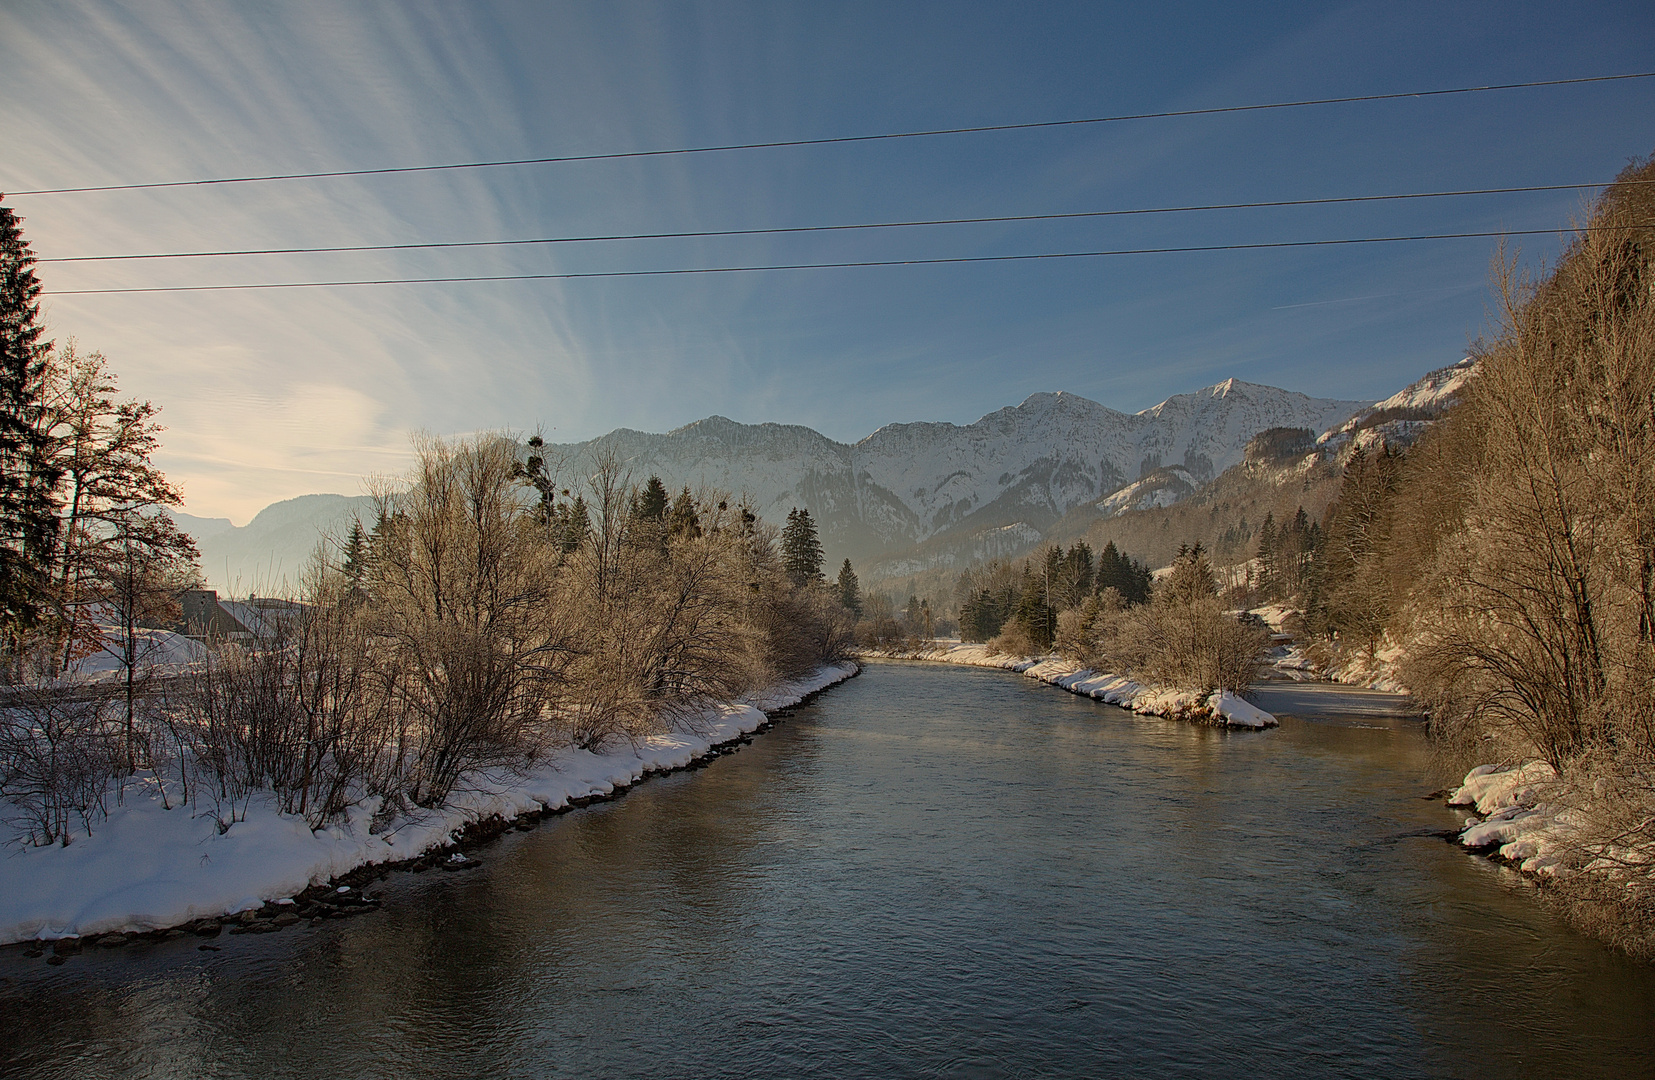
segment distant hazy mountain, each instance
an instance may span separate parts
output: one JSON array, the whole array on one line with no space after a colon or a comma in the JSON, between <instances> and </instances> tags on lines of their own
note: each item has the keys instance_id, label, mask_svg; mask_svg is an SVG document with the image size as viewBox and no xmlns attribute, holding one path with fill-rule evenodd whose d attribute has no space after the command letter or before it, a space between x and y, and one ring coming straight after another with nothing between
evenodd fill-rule
<instances>
[{"instance_id":1,"label":"distant hazy mountain","mask_svg":"<svg viewBox=\"0 0 1655 1080\"><path fill-rule=\"evenodd\" d=\"M1130 415L1068 393L1042 393L969 424L917 423L887 425L854 445L836 442L809 428L774 424L744 425L716 416L661 435L623 429L584 443L556 447L568 461L587 460L593 451L615 450L639 480L657 473L671 486L704 485L752 495L763 518L779 523L793 506L807 507L816 519L831 563L849 556L859 567L872 566L878 575L908 572L913 559L932 565L1024 550L1070 509L1105 497L1166 465L1198 485L1240 460L1249 438L1270 427L1308 427L1319 433L1349 417L1369 402L1322 399L1233 379Z\"/></svg>"},{"instance_id":2,"label":"distant hazy mountain","mask_svg":"<svg viewBox=\"0 0 1655 1080\"><path fill-rule=\"evenodd\" d=\"M583 474L595 451L616 451L637 483L657 474L671 487L714 488L752 497L762 518L780 525L792 507L806 507L816 519L831 568L849 556L866 580L1023 553L1066 513L1147 480L1118 500L1124 506L1150 505L1195 489L1241 459L1249 439L1270 427L1309 428L1319 433L1341 423L1371 402L1323 399L1233 379L1130 415L1068 393L1040 393L968 425L923 422L887 425L855 444L839 443L807 427L775 424L744 425L716 415L662 435L622 429L583 443L548 447L551 458L563 460L570 480ZM353 515L371 517L369 498L317 494L271 505L244 528L180 514L179 521L198 538L208 580L223 592L274 594L294 584L322 535L343 536Z\"/></svg>"},{"instance_id":3,"label":"distant hazy mountain","mask_svg":"<svg viewBox=\"0 0 1655 1080\"><path fill-rule=\"evenodd\" d=\"M282 596L294 592L314 550L323 538L342 539L358 515L370 526L374 519L373 500L365 495L352 497L334 494L313 494L279 502L263 509L247 526L235 527L226 519L208 519L182 513L172 514L181 528L196 539L201 555L201 565L209 586L226 595Z\"/></svg>"}]
</instances>

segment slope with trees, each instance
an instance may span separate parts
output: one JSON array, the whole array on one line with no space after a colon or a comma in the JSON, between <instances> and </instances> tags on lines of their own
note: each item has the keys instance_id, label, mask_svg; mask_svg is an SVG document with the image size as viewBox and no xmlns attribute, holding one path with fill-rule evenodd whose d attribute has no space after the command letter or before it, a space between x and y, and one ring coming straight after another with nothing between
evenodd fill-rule
<instances>
[{"instance_id":1,"label":"slope with trees","mask_svg":"<svg viewBox=\"0 0 1655 1080\"><path fill-rule=\"evenodd\" d=\"M1483 765L1464 797L1471 802L1503 777L1525 780L1499 789L1516 804L1498 821L1466 833L1549 880L1575 916L1634 951L1655 956L1655 290L1655 163L1633 164L1604 195L1548 274L1524 275L1502 252L1494 273L1499 322L1491 338L1477 343L1459 404L1406 449L1387 443L1354 449L1327 514L1309 587L1300 592L1323 662L1364 668L1386 660L1430 711L1432 736L1450 766ZM1495 768L1534 760L1522 773Z\"/></svg>"}]
</instances>

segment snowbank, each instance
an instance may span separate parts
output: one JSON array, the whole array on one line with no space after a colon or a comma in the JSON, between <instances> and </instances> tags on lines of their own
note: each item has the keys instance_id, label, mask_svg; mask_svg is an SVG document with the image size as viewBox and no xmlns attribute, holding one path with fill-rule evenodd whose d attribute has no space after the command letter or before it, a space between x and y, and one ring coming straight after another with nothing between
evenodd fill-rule
<instances>
[{"instance_id":1,"label":"snowbank","mask_svg":"<svg viewBox=\"0 0 1655 1080\"><path fill-rule=\"evenodd\" d=\"M379 834L368 831L375 804L355 807L344 821L313 833L302 818L278 813L268 799L251 804L245 818L220 835L214 814L180 808L164 809L160 791L131 790L90 837L81 834L69 847L13 848L0 857L0 944L111 932L151 930L258 908L263 900L287 897L363 865L405 861L451 844L459 831L472 822L550 811L630 786L648 774L683 768L718 746L755 731L767 720L764 713L799 703L804 697L857 674L854 663L826 667L804 680L780 684L737 703L715 706L677 730L598 754L571 748L552 756L525 775L472 776L443 809L401 819Z\"/></svg>"},{"instance_id":2,"label":"snowbank","mask_svg":"<svg viewBox=\"0 0 1655 1080\"><path fill-rule=\"evenodd\" d=\"M958 644L902 653L901 657L1009 670L1137 713L1240 728L1260 729L1278 725L1275 718L1227 690L1206 694L1196 691L1146 686L1120 675L1097 672L1057 658L1039 659L998 654L983 644Z\"/></svg>"},{"instance_id":3,"label":"snowbank","mask_svg":"<svg viewBox=\"0 0 1655 1080\"><path fill-rule=\"evenodd\" d=\"M1460 787L1447 799L1450 806L1472 807L1482 818L1467 817L1458 840L1467 849L1489 852L1517 865L1523 871L1544 876L1555 875L1563 865L1562 853L1571 833L1570 815L1545 801L1559 779L1554 769L1545 762L1536 761L1516 766L1481 765L1469 771Z\"/></svg>"},{"instance_id":4,"label":"snowbank","mask_svg":"<svg viewBox=\"0 0 1655 1080\"><path fill-rule=\"evenodd\" d=\"M1324 655L1324 660L1312 659L1312 651L1302 642L1289 639L1289 621L1303 618L1302 612L1281 603L1251 608L1250 613L1262 619L1276 636L1269 658L1270 666L1276 677L1292 681L1330 681L1406 695L1412 693L1401 679L1399 667L1405 653L1404 647L1386 635L1371 656L1364 648L1349 648L1336 653L1332 662L1326 662L1324 650L1319 648L1315 651Z\"/></svg>"},{"instance_id":5,"label":"snowbank","mask_svg":"<svg viewBox=\"0 0 1655 1080\"><path fill-rule=\"evenodd\" d=\"M138 639L136 652L140 659L135 668L147 676L180 674L207 656L207 650L201 643L179 634L164 630L139 629L136 633ZM104 648L75 662L70 672L59 681L65 683L118 681L125 676L126 667L119 650L122 631L116 627L99 627L105 642Z\"/></svg>"}]
</instances>

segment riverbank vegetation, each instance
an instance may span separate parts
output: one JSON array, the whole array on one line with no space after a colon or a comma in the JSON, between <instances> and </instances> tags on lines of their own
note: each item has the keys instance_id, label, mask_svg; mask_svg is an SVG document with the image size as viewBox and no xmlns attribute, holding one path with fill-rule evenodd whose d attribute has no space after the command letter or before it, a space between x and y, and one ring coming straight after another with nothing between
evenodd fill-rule
<instances>
[{"instance_id":1,"label":"riverbank vegetation","mask_svg":"<svg viewBox=\"0 0 1655 1080\"><path fill-rule=\"evenodd\" d=\"M1461 761L1535 757L1551 765L1560 779L1549 799L1574 821L1567 864L1593 873L1565 875L1561 887L1576 900L1576 910L1639 952L1655 956L1655 163L1631 167L1600 199L1587 222L1547 275L1525 275L1505 256L1496 263L1497 330L1475 348L1477 372L1461 406L1400 460L1381 458L1348 475L1341 501L1352 541L1334 553L1320 601L1327 618L1360 627L1357 644L1372 652L1382 638L1401 645L1401 672L1415 694L1430 705L1434 737Z\"/></svg>"},{"instance_id":2,"label":"riverbank vegetation","mask_svg":"<svg viewBox=\"0 0 1655 1080\"><path fill-rule=\"evenodd\" d=\"M1549 272L1530 274L1503 251L1494 266L1497 326L1472 348L1472 373L1446 416L1402 417L1405 438L1355 441L1346 454L1337 492L1318 525L1283 545L1280 530L1261 538L1233 593L1233 603L1281 602L1301 609L1311 657L1323 669L1399 680L1430 710L1430 731L1448 772L1537 761L1550 781L1525 787L1523 798L1543 803L1550 822L1545 873L1573 916L1637 954L1655 957L1655 163L1631 166L1605 193Z\"/></svg>"},{"instance_id":3,"label":"riverbank vegetation","mask_svg":"<svg viewBox=\"0 0 1655 1080\"><path fill-rule=\"evenodd\" d=\"M243 607L244 626L231 636L181 624L180 594L200 581L193 544L165 512L182 498L151 461L162 431L151 403L122 400L106 358L43 341L33 257L12 211L0 206L0 392L0 619L1 623L0 788L15 835L32 844L68 843L139 786L211 810L226 830L261 796L319 828L354 806L375 805L381 822L417 808L440 808L467 779L489 769L521 769L566 746L592 750L690 721L711 706L844 658L851 638L854 574L830 586L809 512L797 510L781 533L725 492L669 492L657 477L636 483L618 459L550 462L539 438L418 439L412 474L376 487L377 519L320 548L300 597ZM83 661L96 655L118 679L85 679Z\"/></svg>"},{"instance_id":4,"label":"riverbank vegetation","mask_svg":"<svg viewBox=\"0 0 1655 1080\"><path fill-rule=\"evenodd\" d=\"M220 643L140 700L133 768L80 766L74 783L18 787L18 779L64 747L43 719L68 710L80 718L67 743L100 745L111 736L101 694L83 691L70 703L59 690L40 686L18 700L6 774L9 795L28 810L34 842L65 839L71 816L84 828L133 771L171 782L184 800L210 806L226 829L262 794L317 827L370 800L383 822L418 808L439 808L466 779L490 769L524 769L563 746L594 750L688 721L709 706L844 657L853 618L819 574L790 575L777 532L727 495L683 492L668 500L658 479L634 485L614 458L599 460L574 499L531 444L526 462L510 438L484 436L460 441L422 439L414 472L399 486L382 486L374 525L319 553L298 602L265 608L254 640Z\"/></svg>"},{"instance_id":5,"label":"riverbank vegetation","mask_svg":"<svg viewBox=\"0 0 1655 1080\"><path fill-rule=\"evenodd\" d=\"M966 643L986 643L993 653L1013 657L1057 656L1072 663L1146 684L1208 694L1214 691L1243 692L1253 678L1269 644L1266 631L1226 610L1209 558L1200 544L1179 551L1167 573L1156 582L1146 565L1107 544L1097 556L1083 540L1066 549L1056 546L1020 563L998 560L968 568L957 577L953 592L959 636ZM923 652L938 634L929 628L956 623L948 614L933 612L929 598L914 597L900 618L893 616L861 626L864 645L887 652Z\"/></svg>"}]
</instances>

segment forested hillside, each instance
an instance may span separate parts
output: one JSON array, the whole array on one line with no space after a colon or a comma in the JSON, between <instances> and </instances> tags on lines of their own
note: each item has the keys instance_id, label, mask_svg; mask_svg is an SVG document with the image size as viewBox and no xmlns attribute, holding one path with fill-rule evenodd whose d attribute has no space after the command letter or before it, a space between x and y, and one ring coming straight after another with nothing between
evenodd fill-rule
<instances>
[{"instance_id":1,"label":"forested hillside","mask_svg":"<svg viewBox=\"0 0 1655 1080\"><path fill-rule=\"evenodd\" d=\"M1538 760L1550 780L1539 788L1552 826L1540 870L1552 873L1575 914L1638 952L1655 952L1655 163L1630 166L1603 196L1549 272L1526 272L1513 253L1502 252L1494 268L1498 326L1472 349L1476 367L1456 407L1406 450L1381 443L1352 456L1327 514L1315 574L1301 594L1309 624L1330 664L1365 658L1393 659L1402 679L1431 711L1431 732L1448 760L1460 764Z\"/></svg>"}]
</instances>

